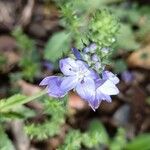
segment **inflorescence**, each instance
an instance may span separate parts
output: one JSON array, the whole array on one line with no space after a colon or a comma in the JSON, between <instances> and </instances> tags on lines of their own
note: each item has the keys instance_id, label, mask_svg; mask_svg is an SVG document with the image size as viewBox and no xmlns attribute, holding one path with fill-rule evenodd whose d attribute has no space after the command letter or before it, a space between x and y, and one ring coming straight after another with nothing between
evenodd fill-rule
<instances>
[{"instance_id":1,"label":"inflorescence","mask_svg":"<svg viewBox=\"0 0 150 150\"><path fill-rule=\"evenodd\" d=\"M97 45L95 43L91 43L91 44L87 46L80 51L76 48L72 48L72 52L74 55L74 57L70 57L62 59L59 61L59 65L60 69L63 74L62 76L49 76L43 79L40 84L42 86L47 86L47 91L50 96L57 98L61 98L65 96L71 90L72 90L76 91L79 96L89 104L94 111L99 107L100 103L104 100L108 102L111 102L111 95L116 95L120 92L116 86L116 84L120 82L119 81L118 77L111 72L106 70L105 69L105 65L102 64L100 59L96 54ZM102 49L100 50L106 52L109 50L107 49Z\"/></svg>"}]
</instances>

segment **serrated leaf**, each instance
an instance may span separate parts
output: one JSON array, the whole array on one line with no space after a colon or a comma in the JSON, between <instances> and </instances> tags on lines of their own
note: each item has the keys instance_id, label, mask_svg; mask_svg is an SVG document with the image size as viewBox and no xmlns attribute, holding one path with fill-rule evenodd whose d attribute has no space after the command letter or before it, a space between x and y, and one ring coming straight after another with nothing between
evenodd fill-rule
<instances>
[{"instance_id":1,"label":"serrated leaf","mask_svg":"<svg viewBox=\"0 0 150 150\"><path fill-rule=\"evenodd\" d=\"M109 138L104 126L97 120L94 120L90 123L89 130L85 133L83 135L82 141L85 146L89 148L97 147L100 144L107 145L108 143Z\"/></svg>"},{"instance_id":2,"label":"serrated leaf","mask_svg":"<svg viewBox=\"0 0 150 150\"><path fill-rule=\"evenodd\" d=\"M41 91L43 92L40 92L32 96L28 97L24 96L25 95L18 94L14 95L7 99L4 99L0 100L0 112L8 112L12 109L13 109L18 106L20 106L24 104L34 100L35 99L40 97L46 94L46 91Z\"/></svg>"},{"instance_id":3,"label":"serrated leaf","mask_svg":"<svg viewBox=\"0 0 150 150\"><path fill-rule=\"evenodd\" d=\"M67 53L65 52L69 50L70 40L70 35L63 31L61 32L55 33L48 41L45 48L44 53L44 58L53 62L54 62L60 58L62 57L63 53Z\"/></svg>"},{"instance_id":4,"label":"serrated leaf","mask_svg":"<svg viewBox=\"0 0 150 150\"><path fill-rule=\"evenodd\" d=\"M21 101L25 99L26 97L26 96L19 94L18 94L11 96L11 97L6 99L2 99L0 102L0 111L5 111L11 108L13 106L11 105L17 104Z\"/></svg>"},{"instance_id":5,"label":"serrated leaf","mask_svg":"<svg viewBox=\"0 0 150 150\"><path fill-rule=\"evenodd\" d=\"M64 105L65 102L67 98L67 96L66 96L60 100L56 99L52 99L48 98L44 100L44 107L45 109L44 114L49 116L43 123L39 124L35 123L26 125L25 129L27 134L32 138L39 140L48 139L46 138L51 137L58 134L59 133L61 129L61 125L64 123L65 119L65 115L66 111Z\"/></svg>"},{"instance_id":6,"label":"serrated leaf","mask_svg":"<svg viewBox=\"0 0 150 150\"><path fill-rule=\"evenodd\" d=\"M35 112L32 110L26 107L22 106L21 107L17 107L17 109L13 109L7 112L1 112L1 115L0 116L3 118L0 118L4 120L15 119L25 119L30 118L34 116L35 116Z\"/></svg>"},{"instance_id":7,"label":"serrated leaf","mask_svg":"<svg viewBox=\"0 0 150 150\"><path fill-rule=\"evenodd\" d=\"M65 138L64 145L63 145L56 150L80 150L81 145L81 141L82 139L80 131L76 130L73 130L73 129L69 131Z\"/></svg>"},{"instance_id":8,"label":"serrated leaf","mask_svg":"<svg viewBox=\"0 0 150 150\"><path fill-rule=\"evenodd\" d=\"M93 120L90 124L89 128L89 132L98 133L98 137L99 135L98 139L101 144L107 144L109 139L109 137L105 128L101 122L97 120Z\"/></svg>"}]
</instances>

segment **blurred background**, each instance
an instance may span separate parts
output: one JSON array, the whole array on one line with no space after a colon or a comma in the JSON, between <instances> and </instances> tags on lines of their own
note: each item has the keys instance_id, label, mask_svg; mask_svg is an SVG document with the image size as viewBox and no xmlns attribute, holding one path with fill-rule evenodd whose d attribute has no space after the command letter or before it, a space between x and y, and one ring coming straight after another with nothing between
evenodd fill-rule
<instances>
[{"instance_id":1,"label":"blurred background","mask_svg":"<svg viewBox=\"0 0 150 150\"><path fill-rule=\"evenodd\" d=\"M112 98L112 103L102 102L98 110L95 112L82 100L73 92L68 96L67 107L67 111L64 109L66 104L53 99L47 96L40 98L28 103L23 106L10 110L6 113L0 115L0 150L54 150L58 148L64 150L150 150L150 0L87 0L86 2L81 0L77 8L81 11L93 9L105 8L111 11L117 17L120 22L120 28L117 35L117 41L113 46L114 50L109 68L120 77L120 82L118 86L120 93ZM21 95L31 96L42 90L38 85L43 78L50 75L60 73L58 66L58 60L67 54L71 47L74 46L73 41L76 40L74 36L70 37L66 36L65 32L71 32L68 26L63 24L62 20L63 18L61 10L61 6L69 1L59 0L0 0L0 100L0 105L6 97L8 101L13 99L18 100L23 98ZM20 95L14 95L19 92Z\"/></svg>"}]
</instances>

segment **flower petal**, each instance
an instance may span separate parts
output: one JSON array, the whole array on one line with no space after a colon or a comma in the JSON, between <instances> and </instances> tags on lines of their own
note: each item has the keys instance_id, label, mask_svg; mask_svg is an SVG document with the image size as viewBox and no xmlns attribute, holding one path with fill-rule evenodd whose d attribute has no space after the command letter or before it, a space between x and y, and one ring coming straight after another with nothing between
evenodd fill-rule
<instances>
[{"instance_id":1,"label":"flower petal","mask_svg":"<svg viewBox=\"0 0 150 150\"><path fill-rule=\"evenodd\" d=\"M104 83L97 88L97 92L99 93L100 92L107 95L117 95L119 92L118 88L114 85L116 84L112 84L114 83L109 80L106 80Z\"/></svg>"},{"instance_id":2,"label":"flower petal","mask_svg":"<svg viewBox=\"0 0 150 150\"><path fill-rule=\"evenodd\" d=\"M49 76L47 77L46 77L41 81L39 85L42 86L48 85L51 80L52 79L58 76Z\"/></svg>"},{"instance_id":3,"label":"flower petal","mask_svg":"<svg viewBox=\"0 0 150 150\"><path fill-rule=\"evenodd\" d=\"M61 89L65 92L67 92L73 89L74 87L75 89L75 85L76 86L78 82L78 78L75 77L77 76L71 76L67 77L64 77L62 82L61 85Z\"/></svg>"},{"instance_id":4,"label":"flower petal","mask_svg":"<svg viewBox=\"0 0 150 150\"><path fill-rule=\"evenodd\" d=\"M76 89L77 92L80 97L85 100L92 101L95 99L95 85L94 81L90 78L84 78L81 82L77 84Z\"/></svg>"},{"instance_id":5,"label":"flower petal","mask_svg":"<svg viewBox=\"0 0 150 150\"><path fill-rule=\"evenodd\" d=\"M77 60L76 63L78 67L78 69L83 71L84 72L88 72L89 70L88 69L88 65L84 62L80 60Z\"/></svg>"},{"instance_id":6,"label":"flower petal","mask_svg":"<svg viewBox=\"0 0 150 150\"><path fill-rule=\"evenodd\" d=\"M89 104L91 108L95 111L99 106L101 102L101 100L95 99L93 100L95 101L89 101Z\"/></svg>"},{"instance_id":7,"label":"flower petal","mask_svg":"<svg viewBox=\"0 0 150 150\"><path fill-rule=\"evenodd\" d=\"M102 93L100 90L96 90L96 99L100 100L104 100L108 102L111 102L112 100L110 96Z\"/></svg>"},{"instance_id":8,"label":"flower petal","mask_svg":"<svg viewBox=\"0 0 150 150\"><path fill-rule=\"evenodd\" d=\"M92 69L89 69L90 73L89 71L88 77L92 78L92 79L96 80L100 78L98 73Z\"/></svg>"},{"instance_id":9,"label":"flower petal","mask_svg":"<svg viewBox=\"0 0 150 150\"><path fill-rule=\"evenodd\" d=\"M82 60L83 60L83 59L79 51L77 50L79 49L74 48L70 49L72 50L72 52L77 59Z\"/></svg>"},{"instance_id":10,"label":"flower petal","mask_svg":"<svg viewBox=\"0 0 150 150\"><path fill-rule=\"evenodd\" d=\"M115 84L119 83L119 78L111 72L109 71L104 71L102 74L102 78L105 80L109 79L111 81Z\"/></svg>"},{"instance_id":11,"label":"flower petal","mask_svg":"<svg viewBox=\"0 0 150 150\"><path fill-rule=\"evenodd\" d=\"M78 68L78 67L74 59L68 58L64 58L66 59L61 59L59 62L59 66L62 73L67 76L71 75L75 75L75 73Z\"/></svg>"},{"instance_id":12,"label":"flower petal","mask_svg":"<svg viewBox=\"0 0 150 150\"><path fill-rule=\"evenodd\" d=\"M47 86L48 93L50 96L58 98L59 97L64 97L66 94L66 92L62 91L60 87L60 85L62 81L62 77L52 76L49 80L49 82Z\"/></svg>"}]
</instances>

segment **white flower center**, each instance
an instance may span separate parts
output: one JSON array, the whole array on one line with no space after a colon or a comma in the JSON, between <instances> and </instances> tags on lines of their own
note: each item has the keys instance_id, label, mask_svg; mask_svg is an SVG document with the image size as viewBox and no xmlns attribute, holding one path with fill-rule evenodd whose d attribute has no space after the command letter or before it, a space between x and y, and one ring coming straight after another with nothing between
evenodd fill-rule
<instances>
[{"instance_id":1,"label":"white flower center","mask_svg":"<svg viewBox=\"0 0 150 150\"><path fill-rule=\"evenodd\" d=\"M84 77L86 77L89 73L89 71L88 70L84 71L86 70L79 70L76 74L79 81L82 81Z\"/></svg>"}]
</instances>

